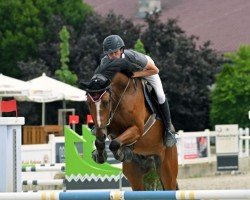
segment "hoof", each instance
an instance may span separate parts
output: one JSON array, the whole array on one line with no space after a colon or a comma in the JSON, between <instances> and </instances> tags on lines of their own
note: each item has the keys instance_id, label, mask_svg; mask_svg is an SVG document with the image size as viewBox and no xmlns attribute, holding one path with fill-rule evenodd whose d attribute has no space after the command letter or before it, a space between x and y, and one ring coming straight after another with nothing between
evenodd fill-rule
<instances>
[{"instance_id":1,"label":"hoof","mask_svg":"<svg viewBox=\"0 0 250 200\"><path fill-rule=\"evenodd\" d=\"M131 149L128 147L124 147L119 149L115 152L113 152L115 159L120 161L123 162L131 162L133 157L133 153Z\"/></svg>"},{"instance_id":2,"label":"hoof","mask_svg":"<svg viewBox=\"0 0 250 200\"><path fill-rule=\"evenodd\" d=\"M125 160L125 156L123 152L122 153L121 149L119 149L115 152L113 152L114 156L115 159L121 162L123 162Z\"/></svg>"},{"instance_id":3,"label":"hoof","mask_svg":"<svg viewBox=\"0 0 250 200\"><path fill-rule=\"evenodd\" d=\"M112 152L117 152L118 150L121 146L120 142L116 141L118 140L114 140L110 143L109 148Z\"/></svg>"},{"instance_id":4,"label":"hoof","mask_svg":"<svg viewBox=\"0 0 250 200\"><path fill-rule=\"evenodd\" d=\"M102 164L107 161L107 152L105 151L102 152L102 154L99 154L97 150L94 150L92 153L92 158L96 163L101 164Z\"/></svg>"}]
</instances>

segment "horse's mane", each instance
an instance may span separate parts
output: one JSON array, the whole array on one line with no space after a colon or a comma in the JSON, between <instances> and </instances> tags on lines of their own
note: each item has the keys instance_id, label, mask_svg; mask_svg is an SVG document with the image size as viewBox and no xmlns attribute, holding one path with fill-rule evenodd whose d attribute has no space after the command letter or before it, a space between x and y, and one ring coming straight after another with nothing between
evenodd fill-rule
<instances>
[{"instance_id":1,"label":"horse's mane","mask_svg":"<svg viewBox=\"0 0 250 200\"><path fill-rule=\"evenodd\" d=\"M108 62L99 66L98 67L95 72L95 74L101 74L107 78L112 81L112 80L118 71L124 74L129 77L131 77L133 74L133 72L137 71L137 66L136 66L132 63L127 60L128 59L118 58L120 59L111 60Z\"/></svg>"},{"instance_id":2,"label":"horse's mane","mask_svg":"<svg viewBox=\"0 0 250 200\"><path fill-rule=\"evenodd\" d=\"M134 74L132 73L138 70L137 66L125 59L120 58L122 59L116 59L99 66L98 67L95 71L95 73L91 79L90 81L86 82L81 81L80 83L83 88L84 89L88 91L93 91L97 92L105 90L110 84L113 79L118 72L119 72L127 76L128 77L130 77Z\"/></svg>"}]
</instances>

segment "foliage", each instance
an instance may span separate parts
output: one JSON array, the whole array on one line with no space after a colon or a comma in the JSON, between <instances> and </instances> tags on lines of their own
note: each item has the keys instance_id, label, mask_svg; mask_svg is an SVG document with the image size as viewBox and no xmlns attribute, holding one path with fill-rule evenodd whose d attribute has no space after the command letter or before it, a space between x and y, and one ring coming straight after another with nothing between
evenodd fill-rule
<instances>
[{"instance_id":1,"label":"foliage","mask_svg":"<svg viewBox=\"0 0 250 200\"><path fill-rule=\"evenodd\" d=\"M134 47L135 50L141 53L146 54L146 52L144 46L144 45L140 39L137 39L137 40Z\"/></svg>"},{"instance_id":2,"label":"foliage","mask_svg":"<svg viewBox=\"0 0 250 200\"><path fill-rule=\"evenodd\" d=\"M30 80L34 78L43 74L44 73L48 76L52 76L52 75L49 69L49 65L48 67L43 60L39 59L38 59L34 61L30 60L27 62L18 62L18 65L20 69L22 72L23 77L22 79L26 81Z\"/></svg>"},{"instance_id":3,"label":"foliage","mask_svg":"<svg viewBox=\"0 0 250 200\"><path fill-rule=\"evenodd\" d=\"M1 20L0 29L0 71L7 75L20 78L21 72L17 65L18 62L26 62L30 59L39 59L38 45L44 41L54 37L47 25L51 23L53 19L53 16L60 16L66 25L68 23L76 28L79 26L79 22L83 22L86 16L92 12L92 9L80 0L63 0L65 1L57 0L9 0L7 1L0 1L0 22Z\"/></svg>"},{"instance_id":4,"label":"foliage","mask_svg":"<svg viewBox=\"0 0 250 200\"><path fill-rule=\"evenodd\" d=\"M139 36L140 32L140 27L133 25L133 21L125 19L121 16L117 16L112 12L107 15L103 17L97 14L87 17L85 22L82 26L82 28L74 31L73 35L79 35L71 39L71 53L70 57L72 69L77 73L79 79L87 79L91 78L95 69L99 65L102 55L102 45L104 38L111 34L117 34L121 36L124 40L127 48L131 48L134 46L135 42Z\"/></svg>"},{"instance_id":5,"label":"foliage","mask_svg":"<svg viewBox=\"0 0 250 200\"><path fill-rule=\"evenodd\" d=\"M83 22L78 22L79 28L76 28L68 24L66 27L70 35L69 44L69 48L70 52L69 56L68 69L73 73L77 74L78 80L82 79L87 80L92 76L95 69L99 64L102 52L102 42L105 37L110 34L118 34L127 39L125 44L129 47L132 47L139 36L140 31L140 27L133 25L132 21L124 19L123 17L114 15L115 14L111 13L104 17L96 14L87 15ZM59 33L65 24L65 20L59 15L53 15L49 21L45 24L48 31L49 29L48 37L42 42L38 44L37 50L38 54L37 58L33 58L26 61L19 62L18 66L21 70L21 78L27 80L26 76L30 79L41 75L42 71L44 70L48 76L53 77L56 71L60 69L61 65L60 56L60 40ZM57 115L57 108L60 108L61 102L52 103L46 104L46 109L51 111L46 120L51 124L56 123ZM81 121L84 122L87 111L87 106L83 103L71 102L67 102L67 107L73 106L77 111ZM30 118L25 121L29 124L35 124L34 118ZM25 112L26 108L21 108L20 113ZM112 22L112 26L108 25ZM124 31L120 28L124 28Z\"/></svg>"},{"instance_id":6,"label":"foliage","mask_svg":"<svg viewBox=\"0 0 250 200\"><path fill-rule=\"evenodd\" d=\"M199 39L194 36L188 37L182 29L178 25L176 19L169 19L167 23L162 23L159 19L159 14L155 13L155 14L147 16L146 20L148 24L148 28L146 28L141 37L142 41L145 46L146 52L150 52L151 56L160 70L160 75L170 106L171 114L173 123L177 130L181 129L187 131L203 130L209 127L209 91L208 86L214 83L214 75L218 66L222 63L222 59L215 51L210 48L210 42L207 42L197 48L196 43Z\"/></svg>"},{"instance_id":7,"label":"foliage","mask_svg":"<svg viewBox=\"0 0 250 200\"><path fill-rule=\"evenodd\" d=\"M0 71L8 75L18 78L25 79L40 76L42 71L52 76L62 67L60 59L60 40L59 33L64 25L70 34L69 43L68 70L73 73L77 74L78 80L85 79L89 79L100 62L102 56L102 43L104 38L111 34L119 34L124 40L127 48L133 48L135 44L140 45L137 39L140 38L145 47L146 53L151 56L160 70L160 74L170 105L171 113L175 127L186 131L191 130L202 130L209 127L209 91L208 86L214 83L214 79L215 69L221 64L221 60L215 51L210 48L210 43L208 42L201 46L196 47L197 37L192 36L187 37L184 32L177 24L177 20L170 19L167 23L162 23L159 18L159 13L154 13L146 17L146 25L143 29L138 25L134 25L132 21L116 15L112 12L105 16L101 16L92 12L91 8L80 0L11 0L7 1L0 1L0 18L1 22L0 27ZM57 119L53 115L52 119Z\"/></svg>"},{"instance_id":8,"label":"foliage","mask_svg":"<svg viewBox=\"0 0 250 200\"><path fill-rule=\"evenodd\" d=\"M238 124L242 127L250 127L250 121L248 118L248 111L250 111L250 46L241 46L237 52L233 53L229 53L225 55L230 61L230 62L224 64L222 70L216 77L215 87L211 94L212 102L211 107L211 111L210 115L211 117L211 121L213 125L218 124Z\"/></svg>"},{"instance_id":9,"label":"foliage","mask_svg":"<svg viewBox=\"0 0 250 200\"><path fill-rule=\"evenodd\" d=\"M66 27L64 25L63 27L59 34L60 36L61 41L60 46L61 60L60 58L61 64L61 69L56 70L55 74L59 79L60 80L71 85L76 85L77 79L77 75L68 70L69 54L69 41L68 43L69 37L69 32L68 32Z\"/></svg>"},{"instance_id":10,"label":"foliage","mask_svg":"<svg viewBox=\"0 0 250 200\"><path fill-rule=\"evenodd\" d=\"M0 64L1 72L8 75L15 76L20 72L16 66L18 61L23 61L27 60L28 56L35 56L37 51L36 50L37 45L36 44L42 41L44 37L43 31L42 24L38 16L39 10L33 5L32 1L8 0L10 1L0 1L0 39Z\"/></svg>"},{"instance_id":11,"label":"foliage","mask_svg":"<svg viewBox=\"0 0 250 200\"><path fill-rule=\"evenodd\" d=\"M144 177L143 179L144 183L145 190L162 190L162 186L158 175L154 166Z\"/></svg>"}]
</instances>

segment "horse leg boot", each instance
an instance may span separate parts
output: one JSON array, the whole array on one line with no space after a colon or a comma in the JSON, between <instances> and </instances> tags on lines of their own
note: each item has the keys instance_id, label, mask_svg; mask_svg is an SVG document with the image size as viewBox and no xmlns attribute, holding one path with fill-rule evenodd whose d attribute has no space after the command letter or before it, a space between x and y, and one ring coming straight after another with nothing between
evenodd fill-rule
<instances>
[{"instance_id":1,"label":"horse leg boot","mask_svg":"<svg viewBox=\"0 0 250 200\"><path fill-rule=\"evenodd\" d=\"M105 133L103 129L97 129L96 134L96 138L95 142L96 150L95 149L92 153L92 157L95 162L98 163L102 164L102 163L106 162L107 158L107 153L105 149L105 140L106 138Z\"/></svg>"},{"instance_id":2,"label":"horse leg boot","mask_svg":"<svg viewBox=\"0 0 250 200\"><path fill-rule=\"evenodd\" d=\"M101 142L97 140L95 141L95 145L97 149L95 149L92 153L92 158L96 163L101 164L107 161L107 153L105 149L105 142Z\"/></svg>"},{"instance_id":3,"label":"horse leg boot","mask_svg":"<svg viewBox=\"0 0 250 200\"><path fill-rule=\"evenodd\" d=\"M165 134L164 141L164 145L166 145L168 147L172 147L177 141L175 137L174 129L172 124L171 121L170 111L167 98L163 104L159 104L161 113L162 115L163 121L166 129Z\"/></svg>"}]
</instances>

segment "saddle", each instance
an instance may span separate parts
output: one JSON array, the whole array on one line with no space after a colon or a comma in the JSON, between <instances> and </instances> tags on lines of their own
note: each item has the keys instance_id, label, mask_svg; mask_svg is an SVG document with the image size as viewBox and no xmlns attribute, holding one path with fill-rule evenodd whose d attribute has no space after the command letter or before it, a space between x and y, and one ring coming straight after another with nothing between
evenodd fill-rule
<instances>
[{"instance_id":1,"label":"saddle","mask_svg":"<svg viewBox=\"0 0 250 200\"><path fill-rule=\"evenodd\" d=\"M143 87L143 91L146 104L146 105L153 115L154 113L157 119L161 119L160 108L159 110L159 105L156 94L153 88L145 79L141 79Z\"/></svg>"},{"instance_id":2,"label":"saddle","mask_svg":"<svg viewBox=\"0 0 250 200\"><path fill-rule=\"evenodd\" d=\"M150 110L151 114L149 118L144 125L144 130L143 137L147 132L151 127L152 127L156 120L157 119L162 119L161 116L160 112L159 105L155 92L152 86L144 79L140 79L140 81L142 81L143 90L145 101L146 107Z\"/></svg>"}]
</instances>

